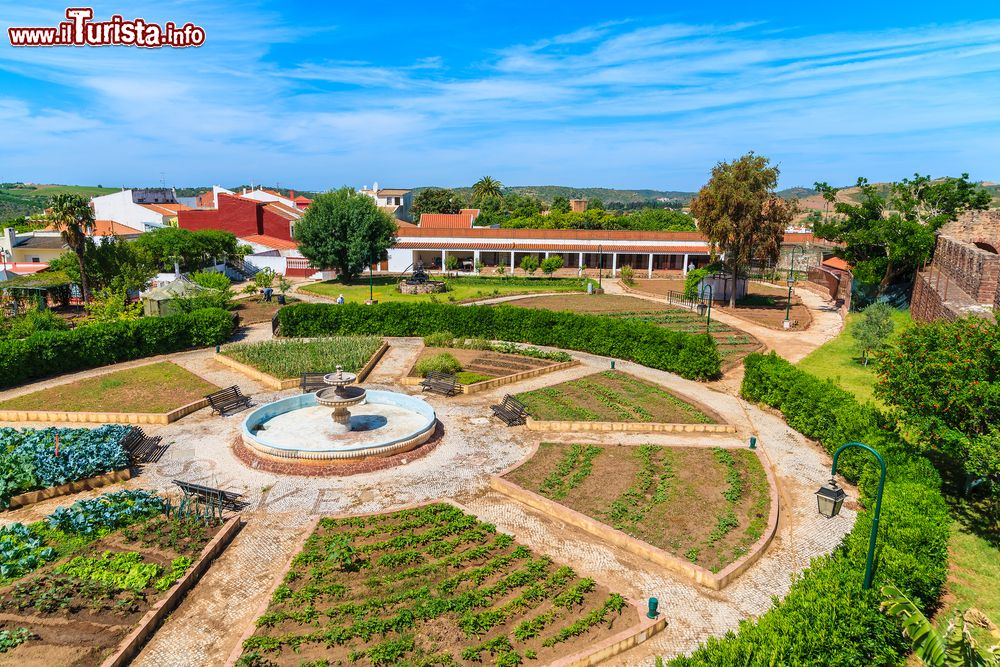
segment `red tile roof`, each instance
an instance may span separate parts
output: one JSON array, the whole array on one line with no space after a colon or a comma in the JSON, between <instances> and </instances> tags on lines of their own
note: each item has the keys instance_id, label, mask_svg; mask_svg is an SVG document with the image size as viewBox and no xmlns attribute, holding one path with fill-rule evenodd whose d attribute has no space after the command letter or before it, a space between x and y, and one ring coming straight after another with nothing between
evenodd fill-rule
<instances>
[{"instance_id":1,"label":"red tile roof","mask_svg":"<svg viewBox=\"0 0 1000 667\"><path fill-rule=\"evenodd\" d=\"M471 213L457 213L451 214L431 213L421 214L419 226L425 229L429 228L440 229L463 229L471 228L474 217Z\"/></svg>"},{"instance_id":2,"label":"red tile roof","mask_svg":"<svg viewBox=\"0 0 1000 667\"><path fill-rule=\"evenodd\" d=\"M160 215L173 216L177 214L177 212L184 210L191 210L191 208L182 204L138 204Z\"/></svg>"},{"instance_id":3,"label":"red tile roof","mask_svg":"<svg viewBox=\"0 0 1000 667\"><path fill-rule=\"evenodd\" d=\"M241 241L247 242L280 250L285 249L294 249L298 247L294 241L290 241L266 235L248 235L250 236L239 237Z\"/></svg>"},{"instance_id":4,"label":"red tile roof","mask_svg":"<svg viewBox=\"0 0 1000 667\"><path fill-rule=\"evenodd\" d=\"M852 269L851 265L841 258L836 257L832 257L823 261L822 265L828 268L845 271L849 271Z\"/></svg>"},{"instance_id":5,"label":"red tile roof","mask_svg":"<svg viewBox=\"0 0 1000 667\"><path fill-rule=\"evenodd\" d=\"M535 251L597 253L598 247L592 244L550 243L472 242L456 241L440 242L399 241L392 247L400 249L411 249L476 250L516 252ZM603 254L618 253L649 253L660 254L664 253L679 254L683 253L700 254L709 253L707 244L687 246L630 245L605 246L602 250Z\"/></svg>"}]
</instances>

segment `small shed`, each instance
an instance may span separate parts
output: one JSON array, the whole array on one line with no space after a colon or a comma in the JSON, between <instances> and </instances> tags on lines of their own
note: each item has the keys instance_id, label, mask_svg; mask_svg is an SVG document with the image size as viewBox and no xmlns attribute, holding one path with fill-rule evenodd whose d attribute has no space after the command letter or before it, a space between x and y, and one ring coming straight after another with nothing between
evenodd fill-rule
<instances>
[{"instance_id":1,"label":"small shed","mask_svg":"<svg viewBox=\"0 0 1000 667\"><path fill-rule=\"evenodd\" d=\"M25 275L17 275L7 270L2 271L7 277L0 282L0 288L5 299L11 301L15 313L31 304L37 304L38 310L43 310L48 307L68 304L71 296L71 280L65 272L59 271L46 271Z\"/></svg>"},{"instance_id":2,"label":"small shed","mask_svg":"<svg viewBox=\"0 0 1000 667\"><path fill-rule=\"evenodd\" d=\"M172 281L152 289L140 295L143 302L144 315L154 317L170 315L181 312L176 300L180 298L190 298L216 291L198 285L185 276L180 276Z\"/></svg>"}]
</instances>

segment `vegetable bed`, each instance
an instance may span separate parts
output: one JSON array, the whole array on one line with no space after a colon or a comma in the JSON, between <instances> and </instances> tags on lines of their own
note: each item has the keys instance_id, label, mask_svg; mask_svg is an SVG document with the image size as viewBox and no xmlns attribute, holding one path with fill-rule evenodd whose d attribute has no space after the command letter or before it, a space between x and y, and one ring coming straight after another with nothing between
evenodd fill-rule
<instances>
[{"instance_id":1,"label":"vegetable bed","mask_svg":"<svg viewBox=\"0 0 1000 667\"><path fill-rule=\"evenodd\" d=\"M572 654L637 623L637 615L622 597L515 543L513 538L449 505L436 504L389 514L345 519L322 519L274 593L266 612L256 621L257 630L244 643L240 666L347 664L372 665L518 665L529 659L543 665L561 656Z\"/></svg>"},{"instance_id":2,"label":"vegetable bed","mask_svg":"<svg viewBox=\"0 0 1000 667\"><path fill-rule=\"evenodd\" d=\"M744 555L750 546L760 538L767 525L770 507L770 492L766 474L756 456L747 450L645 446L591 445L542 443L534 456L505 476L507 480L714 572L718 572Z\"/></svg>"},{"instance_id":3,"label":"vegetable bed","mask_svg":"<svg viewBox=\"0 0 1000 667\"><path fill-rule=\"evenodd\" d=\"M618 371L606 371L525 393L516 396L526 407L529 414L536 420L682 423L687 424L716 422L712 418L693 405L684 401L660 386Z\"/></svg>"},{"instance_id":4,"label":"vegetable bed","mask_svg":"<svg viewBox=\"0 0 1000 667\"><path fill-rule=\"evenodd\" d=\"M239 343L222 348L221 353L278 379L288 379L300 376L304 373L333 373L337 364L342 365L344 371L354 373L363 367L382 344L382 338L374 336L345 336L310 340L273 340L254 343Z\"/></svg>"},{"instance_id":5,"label":"vegetable bed","mask_svg":"<svg viewBox=\"0 0 1000 667\"><path fill-rule=\"evenodd\" d=\"M111 424L92 429L78 428L17 429L6 427L0 428L0 508L6 508L10 498L21 493L60 485L128 467L128 456L121 444L131 426ZM58 456L56 450L56 437L59 441Z\"/></svg>"},{"instance_id":6,"label":"vegetable bed","mask_svg":"<svg viewBox=\"0 0 1000 667\"><path fill-rule=\"evenodd\" d=\"M220 527L222 518L173 509L160 497L147 491L121 491L60 508L44 521L32 525L14 524L0 530L0 584L0 611L4 619L0 624L0 643L6 635L8 646L2 660L10 664L99 665L135 627L151 607L184 575Z\"/></svg>"}]
</instances>

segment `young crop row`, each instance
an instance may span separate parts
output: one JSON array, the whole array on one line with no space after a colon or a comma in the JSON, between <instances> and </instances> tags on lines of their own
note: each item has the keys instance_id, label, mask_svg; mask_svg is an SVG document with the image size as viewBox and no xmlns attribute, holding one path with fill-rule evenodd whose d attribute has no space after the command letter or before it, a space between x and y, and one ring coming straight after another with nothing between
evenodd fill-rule
<instances>
[{"instance_id":1,"label":"young crop row","mask_svg":"<svg viewBox=\"0 0 1000 667\"><path fill-rule=\"evenodd\" d=\"M382 343L382 338L374 336L345 336L325 338L317 340L272 340L253 343L238 343L224 348L221 353L277 378L293 378L306 373L333 372L338 364L349 372L356 372L367 362Z\"/></svg>"},{"instance_id":2,"label":"young crop row","mask_svg":"<svg viewBox=\"0 0 1000 667\"><path fill-rule=\"evenodd\" d=\"M524 404L529 414L536 418L544 417L561 420L594 421L598 420L600 416L596 413L575 403L572 398L568 396L556 387L547 387L519 394L516 397Z\"/></svg>"},{"instance_id":3,"label":"young crop row","mask_svg":"<svg viewBox=\"0 0 1000 667\"><path fill-rule=\"evenodd\" d=\"M564 498L570 490L574 489L591 474L594 459L603 451L599 446L574 444L568 448L556 467L543 481L539 490L542 494L557 500Z\"/></svg>"},{"instance_id":4,"label":"young crop row","mask_svg":"<svg viewBox=\"0 0 1000 667\"><path fill-rule=\"evenodd\" d=\"M683 411L696 423L712 423L713 420L694 406L673 395L672 393L654 385L647 383L629 375L612 371L603 371L601 375L626 387L632 401L639 405L653 401L662 401Z\"/></svg>"},{"instance_id":5,"label":"young crop row","mask_svg":"<svg viewBox=\"0 0 1000 667\"><path fill-rule=\"evenodd\" d=\"M381 665L454 665L457 659L481 661L487 651L497 664L515 665L610 620L611 614L624 610L625 604L591 604L596 588L594 581L580 578L568 566L556 566L548 557L539 557L493 527L440 504L379 517L322 520L276 590L266 613L257 620L257 632L245 642L239 664L245 667L275 664L272 658L297 653L309 644L327 647L329 665L339 661ZM414 639L432 628L433 636L451 638L431 651L419 648L427 643Z\"/></svg>"},{"instance_id":6,"label":"young crop row","mask_svg":"<svg viewBox=\"0 0 1000 667\"><path fill-rule=\"evenodd\" d=\"M0 428L0 508L5 508L12 496L28 491L60 485L127 467L128 457L120 442L132 427L112 424L93 429L77 428L16 429L7 427Z\"/></svg>"},{"instance_id":7,"label":"young crop row","mask_svg":"<svg viewBox=\"0 0 1000 667\"><path fill-rule=\"evenodd\" d=\"M665 502L669 494L670 483L674 475L671 455L668 449L650 445L644 445L635 449L634 455L640 467L632 484L622 493L620 497L611 503L605 515L614 527L625 532L634 531L635 526L641 522L654 507Z\"/></svg>"}]
</instances>

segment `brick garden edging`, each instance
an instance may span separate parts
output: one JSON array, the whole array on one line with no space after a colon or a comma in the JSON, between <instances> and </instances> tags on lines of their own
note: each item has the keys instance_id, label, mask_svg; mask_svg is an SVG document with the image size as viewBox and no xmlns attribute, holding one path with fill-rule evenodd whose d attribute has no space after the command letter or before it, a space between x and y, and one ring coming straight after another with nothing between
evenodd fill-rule
<instances>
[{"instance_id":1,"label":"brick garden edging","mask_svg":"<svg viewBox=\"0 0 1000 667\"><path fill-rule=\"evenodd\" d=\"M301 378L294 378L280 379L220 353L214 353L213 359L249 377L270 389L279 390L285 390L300 387ZM372 355L362 368L356 373L358 382L363 381L389 348L388 342L383 340L382 344Z\"/></svg>"},{"instance_id":2,"label":"brick garden edging","mask_svg":"<svg viewBox=\"0 0 1000 667\"><path fill-rule=\"evenodd\" d=\"M168 595L155 604L143 617L139 624L118 646L116 652L101 663L100 667L121 667L131 662L165 617L177 607L189 589L195 584L212 562L228 545L242 526L242 518L238 515L228 520L212 540L206 545L198 559L181 579L170 591Z\"/></svg>"},{"instance_id":3,"label":"brick garden edging","mask_svg":"<svg viewBox=\"0 0 1000 667\"><path fill-rule=\"evenodd\" d=\"M642 432L649 433L653 432L700 433L737 433L737 428L730 424L703 424L640 422L565 421L545 420L538 420L528 417L526 421L527 430L542 432Z\"/></svg>"},{"instance_id":4,"label":"brick garden edging","mask_svg":"<svg viewBox=\"0 0 1000 667\"><path fill-rule=\"evenodd\" d=\"M166 425L209 405L207 398L202 398L193 402L165 413L86 412L27 410L0 410L0 421L19 422L31 421L44 422L147 424Z\"/></svg>"},{"instance_id":5,"label":"brick garden edging","mask_svg":"<svg viewBox=\"0 0 1000 667\"><path fill-rule=\"evenodd\" d=\"M640 622L615 635L590 646L582 651L549 663L547 667L589 667L617 655L642 643L667 626L667 618L661 614L658 619L647 619L640 602L629 600L630 605L638 614ZM310 522L295 546L286 566L275 579L264 600L254 613L251 621L224 663L224 667L234 667L243 653L243 644L257 629L255 621L266 612L275 591L281 584L291 567L292 559L301 551L309 537L314 533L323 518L352 518L373 516L407 510L434 504L448 504L471 516L477 516L474 512L450 498L442 498L414 503L374 512L358 513L346 512L319 516ZM100 667L118 667L104 664Z\"/></svg>"},{"instance_id":6,"label":"brick garden edging","mask_svg":"<svg viewBox=\"0 0 1000 667\"><path fill-rule=\"evenodd\" d=\"M776 532L779 513L779 496L776 479L766 457L760 449L753 450L761 464L767 478L770 496L770 506L768 524L761 537L748 549L747 554L732 563L719 572L715 573L629 535L599 521L510 482L503 477L530 460L536 453L539 445L535 443L528 457L489 479L493 489L552 518L580 529L591 535L616 546L640 558L650 561L712 590L721 590L740 576L764 554Z\"/></svg>"},{"instance_id":7,"label":"brick garden edging","mask_svg":"<svg viewBox=\"0 0 1000 667\"><path fill-rule=\"evenodd\" d=\"M128 480L133 476L130 467L119 470L113 471L96 476L44 489L26 492L11 497L7 509L12 510L57 497L97 488L114 483Z\"/></svg>"}]
</instances>

